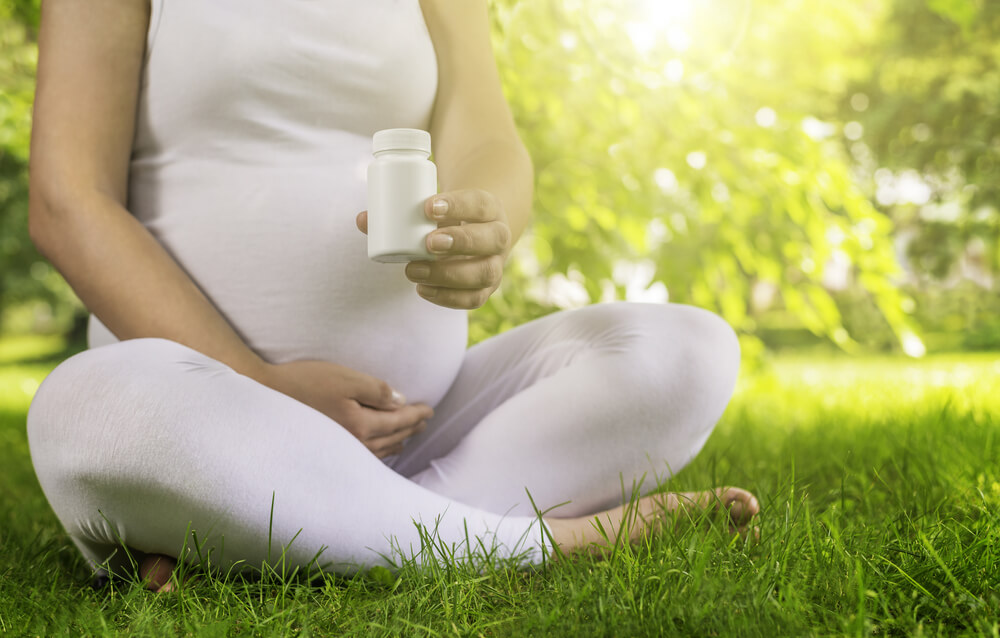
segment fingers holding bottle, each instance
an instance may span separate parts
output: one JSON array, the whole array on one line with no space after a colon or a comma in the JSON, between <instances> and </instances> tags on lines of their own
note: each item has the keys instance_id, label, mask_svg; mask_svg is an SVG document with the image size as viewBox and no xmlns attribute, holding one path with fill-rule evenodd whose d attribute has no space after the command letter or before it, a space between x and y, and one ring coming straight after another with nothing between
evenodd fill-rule
<instances>
[{"instance_id":1,"label":"fingers holding bottle","mask_svg":"<svg viewBox=\"0 0 1000 638\"><path fill-rule=\"evenodd\" d=\"M432 261L412 261L406 268L406 276L418 285L416 290L420 296L438 305L459 309L470 309L482 306L501 283L505 260L511 249L512 234L501 202L494 194L482 189L469 189L438 194L425 201L424 210L426 216L438 224L438 229L428 234L426 244L428 251L437 257Z\"/></svg>"}]
</instances>

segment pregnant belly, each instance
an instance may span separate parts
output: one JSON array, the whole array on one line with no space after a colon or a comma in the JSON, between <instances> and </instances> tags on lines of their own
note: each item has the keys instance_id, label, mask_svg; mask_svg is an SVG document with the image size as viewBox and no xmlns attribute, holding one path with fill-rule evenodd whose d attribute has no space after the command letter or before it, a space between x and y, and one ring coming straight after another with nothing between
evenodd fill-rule
<instances>
[{"instance_id":1,"label":"pregnant belly","mask_svg":"<svg viewBox=\"0 0 1000 638\"><path fill-rule=\"evenodd\" d=\"M367 259L366 237L355 226L355 214L366 208L364 172L368 159L351 159L307 166L252 166L190 161L149 169L133 166L129 198L130 209L177 260L251 348L272 364L301 359L321 359L344 365L385 380L412 400L436 404L452 384L464 357L467 335L467 313L443 308L421 299L404 275L402 264L379 264Z\"/></svg>"}]
</instances>

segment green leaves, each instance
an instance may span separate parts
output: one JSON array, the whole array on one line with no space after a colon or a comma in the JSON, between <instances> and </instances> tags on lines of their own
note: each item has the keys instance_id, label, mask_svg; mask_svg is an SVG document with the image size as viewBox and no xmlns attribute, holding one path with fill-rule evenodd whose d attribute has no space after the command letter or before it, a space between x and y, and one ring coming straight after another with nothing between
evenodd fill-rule
<instances>
[{"instance_id":1,"label":"green leaves","mask_svg":"<svg viewBox=\"0 0 1000 638\"><path fill-rule=\"evenodd\" d=\"M964 32L969 33L973 24L980 14L980 8L981 2L974 0L927 0L927 6L933 11L943 17L953 22L962 28Z\"/></svg>"},{"instance_id":2,"label":"green leaves","mask_svg":"<svg viewBox=\"0 0 1000 638\"><path fill-rule=\"evenodd\" d=\"M33 28L37 23L38 2L18 0L0 7L0 133L0 310L7 310L11 305L31 301L40 302L32 311L33 322L43 325L52 323L53 316L65 324L80 304L67 284L39 254L28 237L28 164L35 71L37 56Z\"/></svg>"},{"instance_id":3,"label":"green leaves","mask_svg":"<svg viewBox=\"0 0 1000 638\"><path fill-rule=\"evenodd\" d=\"M34 91L34 76L37 59L37 54L34 42L30 39L28 29L18 22L0 17L0 49L3 53L0 57L0 153L10 153L22 160L27 160L30 137L31 123L31 113Z\"/></svg>"},{"instance_id":4,"label":"green leaves","mask_svg":"<svg viewBox=\"0 0 1000 638\"><path fill-rule=\"evenodd\" d=\"M574 0L537 3L496 2L496 30L504 34L497 57L509 101L537 168L536 207L531 242L547 251L541 256L517 252L502 291L505 312L526 311L530 302L550 310L555 304L534 281L559 275L577 280L591 302L620 298L629 287L611 277L615 264L653 260L656 281L666 285L671 300L712 308L745 333L753 333L751 297L758 283L778 286L780 302L813 332L849 346L838 306L824 284L825 269L835 253L849 264L849 279L873 295L898 334L910 329L889 278L898 270L891 243L892 224L874 207L853 174L853 162L841 141L839 124L827 122L851 77L862 77L863 70L846 51L866 45L875 37L871 11L857 4L797 3L763 0L737 38L721 33L740 19L736 0L729 1L734 11L713 25L699 23L700 17L634 2L616 3L613 15L602 1L589 4L587 12ZM472 315L475 323L499 325L492 302ZM635 29L655 35L654 41L636 40Z\"/></svg>"},{"instance_id":5,"label":"green leaves","mask_svg":"<svg viewBox=\"0 0 1000 638\"><path fill-rule=\"evenodd\" d=\"M868 299L900 341L918 332L910 314L902 311L893 234L897 224L916 236L905 253L917 272L947 276L972 239L980 241L984 268L1000 272L1000 65L1000 4L981 0L885 0L820 3L780 0L748 0L708 0L699 3L616 0L492 0L493 44L507 97L536 167L535 222L513 255L503 287L484 308L472 313L472 341L562 307L622 298L659 298L665 285L671 300L717 310L745 335L753 335L769 302L794 313L801 325L848 348L841 298L829 285L833 263L853 299ZM37 0L10 0L0 10L0 303L40 297L65 310L76 303L67 287L44 268L26 235L26 174L36 54ZM923 220L927 206L880 201L878 193L904 172L928 182L930 206L958 206L957 221Z\"/></svg>"}]
</instances>

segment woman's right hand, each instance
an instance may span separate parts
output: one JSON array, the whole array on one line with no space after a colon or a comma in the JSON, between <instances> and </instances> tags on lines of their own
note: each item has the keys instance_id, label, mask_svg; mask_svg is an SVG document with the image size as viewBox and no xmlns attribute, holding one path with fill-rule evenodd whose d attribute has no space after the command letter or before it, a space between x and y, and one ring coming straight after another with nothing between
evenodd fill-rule
<instances>
[{"instance_id":1,"label":"woman's right hand","mask_svg":"<svg viewBox=\"0 0 1000 638\"><path fill-rule=\"evenodd\" d=\"M379 458L399 453L402 449L404 440L423 431L429 418L433 415L433 409L425 404L407 405L403 396L391 388L386 382L347 367L320 360L300 360L277 364L266 363L259 378L264 384L316 409L337 422L357 438Z\"/></svg>"}]
</instances>

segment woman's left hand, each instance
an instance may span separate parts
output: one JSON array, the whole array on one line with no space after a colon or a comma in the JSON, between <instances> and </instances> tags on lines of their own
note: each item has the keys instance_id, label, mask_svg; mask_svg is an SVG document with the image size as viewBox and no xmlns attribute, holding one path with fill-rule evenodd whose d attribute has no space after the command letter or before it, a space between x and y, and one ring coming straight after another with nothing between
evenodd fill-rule
<instances>
[{"instance_id":1,"label":"woman's left hand","mask_svg":"<svg viewBox=\"0 0 1000 638\"><path fill-rule=\"evenodd\" d=\"M434 261L413 261L406 266L405 273L410 280L418 284L416 290L421 297L441 306L459 309L479 308L500 285L505 261L510 249L512 236L502 204L496 196L486 190L470 189L437 194L425 201L424 210L428 218L438 223L438 229L428 234L426 241L428 250L439 257ZM367 233L367 210L358 215L357 224L360 230Z\"/></svg>"}]
</instances>

